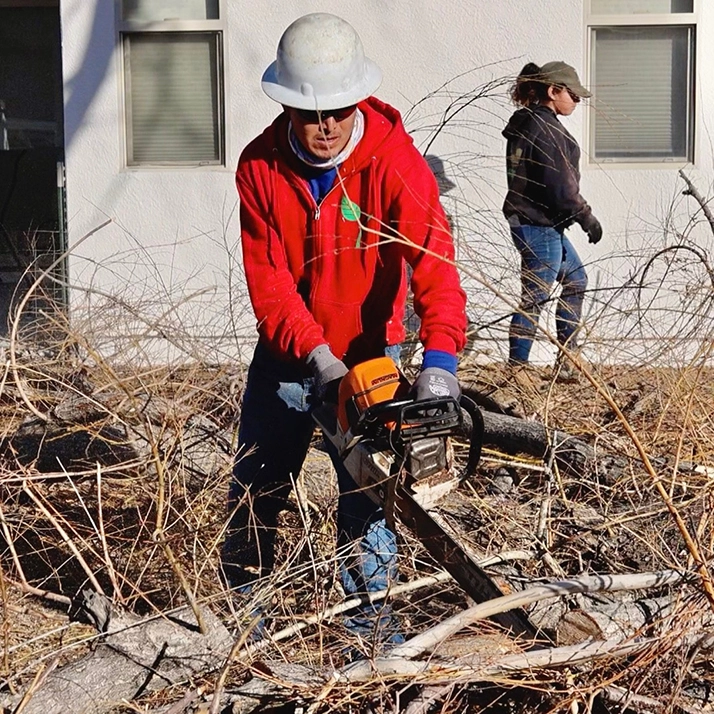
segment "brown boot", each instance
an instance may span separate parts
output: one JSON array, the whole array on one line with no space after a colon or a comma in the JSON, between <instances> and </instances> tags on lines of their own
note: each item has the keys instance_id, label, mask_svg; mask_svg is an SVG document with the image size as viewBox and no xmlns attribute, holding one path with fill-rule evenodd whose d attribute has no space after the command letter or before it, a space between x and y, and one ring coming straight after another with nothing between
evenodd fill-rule
<instances>
[{"instance_id":1,"label":"brown boot","mask_svg":"<svg viewBox=\"0 0 714 714\"><path fill-rule=\"evenodd\" d=\"M526 362L520 363L509 362L507 366L506 377L512 387L519 390L528 395L542 391L542 383L540 375L537 371L531 364Z\"/></svg>"},{"instance_id":2,"label":"brown boot","mask_svg":"<svg viewBox=\"0 0 714 714\"><path fill-rule=\"evenodd\" d=\"M517 405L511 412L514 416L524 417L530 414L537 413L542 406L544 393L547 388L547 381L544 381L543 376L538 368L528 363L509 363L506 369L504 383L502 389L513 397Z\"/></svg>"},{"instance_id":3,"label":"brown boot","mask_svg":"<svg viewBox=\"0 0 714 714\"><path fill-rule=\"evenodd\" d=\"M581 371L568 359L566 359L561 353L558 357L554 366L554 370L555 380L560 383L567 384L577 384L581 379ZM579 359L579 355L575 356Z\"/></svg>"}]
</instances>

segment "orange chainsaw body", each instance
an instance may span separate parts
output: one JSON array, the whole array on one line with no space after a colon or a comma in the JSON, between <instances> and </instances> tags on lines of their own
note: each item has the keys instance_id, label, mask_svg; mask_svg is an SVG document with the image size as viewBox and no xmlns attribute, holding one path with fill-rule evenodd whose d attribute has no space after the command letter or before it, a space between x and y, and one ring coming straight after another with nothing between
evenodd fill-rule
<instances>
[{"instance_id":1,"label":"orange chainsaw body","mask_svg":"<svg viewBox=\"0 0 714 714\"><path fill-rule=\"evenodd\" d=\"M406 399L410 388L410 383L397 367L391 358L385 356L366 361L353 367L341 381L338 394L338 421L343 434L356 424L362 414L371 407L384 402L402 399Z\"/></svg>"}]
</instances>

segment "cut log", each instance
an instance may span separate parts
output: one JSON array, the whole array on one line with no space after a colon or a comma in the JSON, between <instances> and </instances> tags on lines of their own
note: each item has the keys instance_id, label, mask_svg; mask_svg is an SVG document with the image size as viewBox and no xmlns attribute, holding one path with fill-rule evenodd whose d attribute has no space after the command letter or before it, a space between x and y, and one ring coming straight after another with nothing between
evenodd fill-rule
<instances>
[{"instance_id":1,"label":"cut log","mask_svg":"<svg viewBox=\"0 0 714 714\"><path fill-rule=\"evenodd\" d=\"M613 483L628 472L639 460L621 455L608 454L595 448L586 441L561 430L549 428L539 422L533 421L481 408L484 425L483 441L485 445L494 446L507 455L525 454L548 461L551 454L557 466L565 473L577 477L595 474L602 483ZM710 473L711 469L679 460L677 467L679 472ZM484 400L475 389L466 388L463 393L478 404ZM655 468L666 469L671 461L663 459L651 459ZM468 438L471 432L471 424L466 423L464 435Z\"/></svg>"},{"instance_id":2,"label":"cut log","mask_svg":"<svg viewBox=\"0 0 714 714\"><path fill-rule=\"evenodd\" d=\"M483 411L484 425L484 443L495 446L505 453L510 455L525 454L545 459L551 450L558 465L568 473L578 476L588 472L607 470L607 466L602 459L598 462L595 450L586 442L563 431L548 429L541 423L527 420L512 416Z\"/></svg>"}]
</instances>

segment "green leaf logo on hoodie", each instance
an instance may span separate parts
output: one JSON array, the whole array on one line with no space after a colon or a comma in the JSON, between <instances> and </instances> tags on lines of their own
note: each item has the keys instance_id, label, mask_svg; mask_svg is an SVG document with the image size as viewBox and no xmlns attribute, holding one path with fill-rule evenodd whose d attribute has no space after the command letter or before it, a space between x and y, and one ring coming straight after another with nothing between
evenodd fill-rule
<instances>
[{"instance_id":1,"label":"green leaf logo on hoodie","mask_svg":"<svg viewBox=\"0 0 714 714\"><path fill-rule=\"evenodd\" d=\"M353 222L359 222L361 217L361 209L357 204L350 200L348 196L344 195L341 200L341 212L343 219ZM355 247L359 248L361 244L362 230L362 226L360 225Z\"/></svg>"}]
</instances>

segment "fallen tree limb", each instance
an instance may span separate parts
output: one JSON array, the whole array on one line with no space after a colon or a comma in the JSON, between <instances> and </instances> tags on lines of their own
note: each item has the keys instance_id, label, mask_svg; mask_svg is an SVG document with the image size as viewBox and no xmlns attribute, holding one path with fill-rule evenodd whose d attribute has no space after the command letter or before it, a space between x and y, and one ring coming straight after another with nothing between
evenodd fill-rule
<instances>
[{"instance_id":1,"label":"fallen tree limb","mask_svg":"<svg viewBox=\"0 0 714 714\"><path fill-rule=\"evenodd\" d=\"M394 657L414 658L426 651L432 649L449 637L472 623L515 608L526 607L542 600L580 593L605 591L640 590L671 585L681 582L691 574L674 570L667 570L657 572L626 575L604 575L586 576L538 585L478 604L445 620L432 628L395 647L392 651Z\"/></svg>"},{"instance_id":2,"label":"fallen tree limb","mask_svg":"<svg viewBox=\"0 0 714 714\"><path fill-rule=\"evenodd\" d=\"M337 680L353 683L372 679L376 676L409 677L411 683L427 682L432 685L437 683L464 684L471 682L497 680L502 681L504 676L527 672L534 675L535 671L568 665L572 666L605 658L628 657L657 648L665 644L670 648L676 645L689 647L704 646L712 648L712 635L708 632L674 638L670 633L656 637L635 639L626 641L619 639L583 643L576 645L535 650L487 661L482 654L471 655L450 663L431 661L417 661L394 657L354 663L333 674ZM535 681L534 676L528 681Z\"/></svg>"},{"instance_id":3,"label":"fallen tree limb","mask_svg":"<svg viewBox=\"0 0 714 714\"><path fill-rule=\"evenodd\" d=\"M142 618L114 608L106 598L90 592L80 607L87 617L105 635L93 651L81 659L58 669L48 675L23 708L23 714L100 714L111 711L123 700L130 701L142 693L166 687L219 667L231 649L232 638L226 629L210 610L204 608L203 613L208 629L206 636L200 634L195 616L189 607L161 617Z\"/></svg>"},{"instance_id":4,"label":"fallen tree limb","mask_svg":"<svg viewBox=\"0 0 714 714\"><path fill-rule=\"evenodd\" d=\"M286 690L302 693L306 701L315 700L316 693L324 696L339 687L374 681L384 684L385 679L408 680L410 685L425 684L434 696L440 685L448 687L491 681L504 684L504 678L510 678L513 685L537 684L540 671L566 666L570 667L603 659L625 658L663 648L686 647L710 651L714 646L714 636L709 631L694 634L680 634L665 633L656 637L624 640L620 638L531 651L494 658L492 654L474 654L449 662L432 660L417 661L394 657L381 658L373 661L362 660L337 671L310 669L298 664L263 662L257 678L242 686L231 698L242 703L237 710L242 713L251 711L267 699L273 702L284 698ZM419 700L415 700L411 714L425 710L419 707ZM526 677L514 678L523 673ZM422 700L425 707L429 702Z\"/></svg>"},{"instance_id":5,"label":"fallen tree limb","mask_svg":"<svg viewBox=\"0 0 714 714\"><path fill-rule=\"evenodd\" d=\"M582 643L565 647L544 649L507 656L486 667L480 675L461 673L447 678L448 682L440 686L431 678L427 678L427 685L418 698L407 707L406 714L425 714L433 704L449 694L454 686L478 679L489 679L512 672L546 668L566 664L570 666L608 656L631 656L656 643L657 639L641 640L618 637L602 641ZM602 590L614 591L619 590L642 589L664 584L674 584L683 578L685 574L674 571L665 571L634 576L605 576L600 584L591 582L591 578L580 579L531 588L515 595L525 596L533 601L551 597L544 591L551 590L553 595ZM419 639L425 646L431 638L440 642L460 625L459 616L455 616L392 651L393 656L405 655L413 657L419 648ZM385 663L386 672L397 675L402 668L412 676L416 674L412 662L408 664L393 661ZM363 676L371 663L360 662L346 669L346 677ZM460 658L457 663L478 666L486 659L481 653ZM711 633L705 633L687 638L702 647L711 647ZM470 622L474 614L488 616L487 609L478 605L466 612L471 613ZM517 598L512 595L499 599L505 604L513 600L522 605L523 597ZM438 665L428 671L438 679L442 676ZM481 605L494 605L495 600ZM379 666L380 673L387 673Z\"/></svg>"},{"instance_id":6,"label":"fallen tree limb","mask_svg":"<svg viewBox=\"0 0 714 714\"><path fill-rule=\"evenodd\" d=\"M376 676L409 677L413 685L422 682L432 684L463 684L476 681L486 681L524 671L531 673L535 670L567 664L569 666L606 657L629 656L646 650L656 645L662 638L650 638L624 643L620 640L600 641L564 647L557 647L531 651L522 654L510 655L488 663L483 662L479 655L472 656L450 663L431 661L418 661L396 657L391 657L369 661L364 660L347 666L336 674L337 680L353 683L369 680Z\"/></svg>"}]
</instances>

